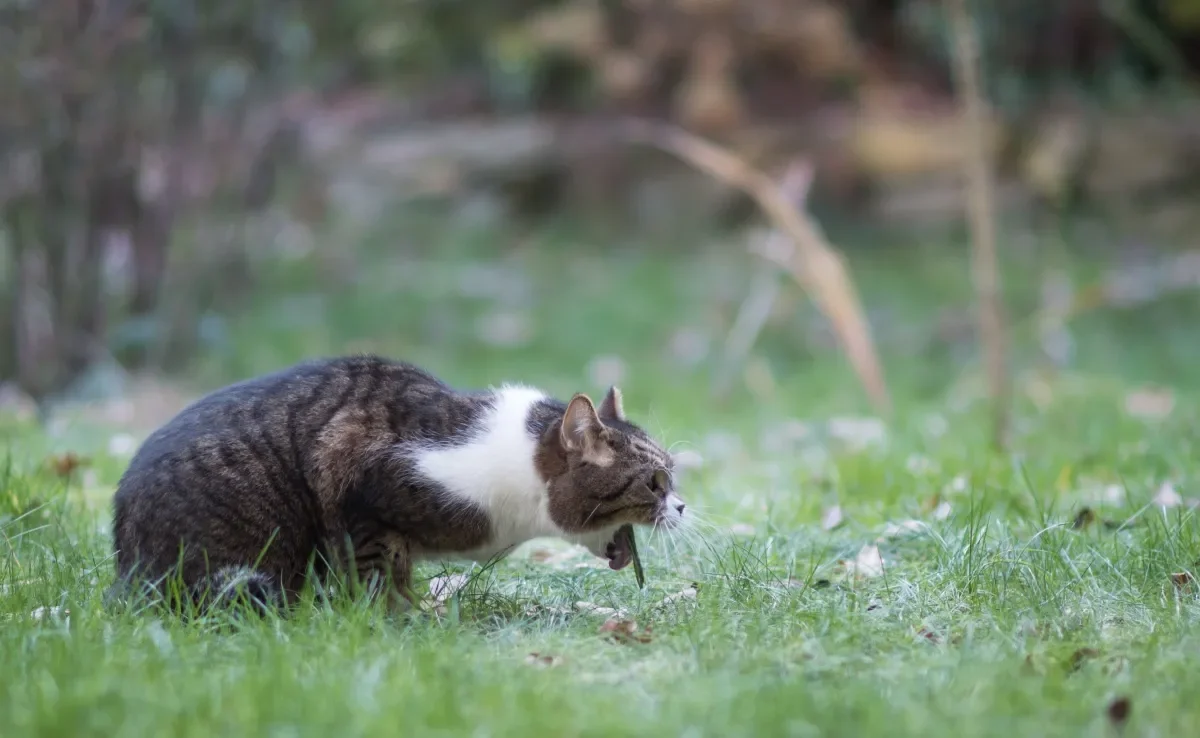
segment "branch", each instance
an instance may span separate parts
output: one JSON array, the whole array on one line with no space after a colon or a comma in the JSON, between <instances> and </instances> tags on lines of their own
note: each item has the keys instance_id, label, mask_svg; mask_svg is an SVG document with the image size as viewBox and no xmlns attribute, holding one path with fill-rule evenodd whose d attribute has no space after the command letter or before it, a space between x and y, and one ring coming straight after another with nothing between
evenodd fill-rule
<instances>
[{"instance_id":1,"label":"branch","mask_svg":"<svg viewBox=\"0 0 1200 738\"><path fill-rule=\"evenodd\" d=\"M618 123L616 132L627 140L649 144L673 154L701 170L752 197L779 230L793 241L778 252L766 255L786 270L806 291L831 322L837 337L876 408L881 411L890 411L891 405L881 365L856 291L839 254L828 244L819 228L802 210L798 209L768 177L728 151L676 127L642 120L626 120Z\"/></svg>"},{"instance_id":2,"label":"branch","mask_svg":"<svg viewBox=\"0 0 1200 738\"><path fill-rule=\"evenodd\" d=\"M989 394L993 404L993 442L997 448L1003 448L1007 440L1010 385L1006 363L1005 317L1000 292L1000 279L996 251L993 175L985 146L984 100L979 77L979 45L966 5L966 0L946 0L954 42L954 69L963 112L963 123L969 135L970 144L964 160L964 172L967 188L966 216L970 225L972 254L972 278L979 303L979 330L983 347Z\"/></svg>"}]
</instances>

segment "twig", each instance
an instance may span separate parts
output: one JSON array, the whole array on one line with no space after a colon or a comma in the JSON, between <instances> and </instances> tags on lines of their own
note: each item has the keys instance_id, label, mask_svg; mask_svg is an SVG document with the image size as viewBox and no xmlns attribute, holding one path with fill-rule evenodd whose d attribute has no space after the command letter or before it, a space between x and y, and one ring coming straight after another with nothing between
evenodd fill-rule
<instances>
[{"instance_id":1,"label":"twig","mask_svg":"<svg viewBox=\"0 0 1200 738\"><path fill-rule=\"evenodd\" d=\"M713 392L716 397L724 396L736 371L745 361L769 317L779 293L779 266L771 260L764 260L755 272L749 289L740 307L736 318L728 333L721 362L714 379ZM811 163L803 161L792 164L786 173L780 186L785 196L800 210L804 210L814 173ZM761 250L768 253L786 251L791 247L786 234L774 228L769 235Z\"/></svg>"},{"instance_id":2,"label":"twig","mask_svg":"<svg viewBox=\"0 0 1200 738\"><path fill-rule=\"evenodd\" d=\"M984 102L979 77L979 44L966 7L966 0L946 0L954 41L954 63L956 80L963 109L963 123L969 135L969 150L964 159L964 171L967 187L967 216L971 232L972 254L972 276L979 303L979 326L990 395L993 405L993 442L997 448L1003 448L1007 441L1010 385L1006 356L1005 318L1000 293L1000 279L996 253L994 201L991 165L985 150Z\"/></svg>"},{"instance_id":3,"label":"twig","mask_svg":"<svg viewBox=\"0 0 1200 738\"><path fill-rule=\"evenodd\" d=\"M752 197L780 231L786 234L793 243L786 253L768 257L787 271L807 292L833 325L834 331L873 403L880 412L889 412L891 405L882 369L859 299L839 254L828 244L818 226L791 203L768 177L725 149L673 126L640 120L625 120L617 125L615 133L631 141L645 143L671 153L703 171Z\"/></svg>"}]
</instances>

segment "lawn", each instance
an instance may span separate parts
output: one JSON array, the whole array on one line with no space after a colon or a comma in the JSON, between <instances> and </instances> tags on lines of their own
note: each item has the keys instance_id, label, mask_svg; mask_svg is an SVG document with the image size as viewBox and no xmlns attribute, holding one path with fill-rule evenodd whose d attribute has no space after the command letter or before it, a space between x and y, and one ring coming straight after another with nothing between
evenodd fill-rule
<instances>
[{"instance_id":1,"label":"lawn","mask_svg":"<svg viewBox=\"0 0 1200 738\"><path fill-rule=\"evenodd\" d=\"M614 573L581 551L538 540L486 571L453 563L422 568L422 578L468 583L422 618L396 621L368 603L346 600L303 607L291 620L177 622L152 612L107 612L101 598L112 575L107 502L130 449L113 439L129 431L96 416L69 416L42 429L14 416L0 421L0 736L181 735L325 736L435 735L908 736L1108 735L1123 718L1130 735L1182 736L1200 734L1200 609L1191 575L1200 556L1196 448L1200 299L1175 297L1138 310L1101 310L1079 319L1073 363L1067 372L1037 372L1027 320L1013 331L1018 377L1013 448L997 454L986 444L987 411L969 341L927 342L938 316L971 308L961 245L922 244L918 258L886 247L866 250L852 258L877 329L897 405L888 422L874 419L845 364L812 327L812 311L793 294L767 332L746 377L726 401L710 397L711 359L751 270L735 244L649 249L635 242L599 246L549 230L484 251L482 234L445 233L419 249L365 242L354 281L333 282L320 256L300 257L277 269L241 313L228 319L187 378L195 392L320 353L372 350L414 359L464 387L520 380L559 393L602 392L605 377L620 376L627 414L697 463L682 476L682 492L698 517L685 535L640 539L648 585L639 591L631 568ZM1009 264L1013 314L1027 317L1037 292L1025 264ZM87 463L65 479L52 469L70 451Z\"/></svg>"}]
</instances>

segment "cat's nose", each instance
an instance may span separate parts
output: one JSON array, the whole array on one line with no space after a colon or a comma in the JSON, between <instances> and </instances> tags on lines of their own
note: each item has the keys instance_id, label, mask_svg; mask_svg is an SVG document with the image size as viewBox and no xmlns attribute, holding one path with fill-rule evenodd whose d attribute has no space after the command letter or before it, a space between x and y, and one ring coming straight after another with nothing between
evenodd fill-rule
<instances>
[{"instance_id":1,"label":"cat's nose","mask_svg":"<svg viewBox=\"0 0 1200 738\"><path fill-rule=\"evenodd\" d=\"M680 503L676 505L676 509L679 514L682 515L686 506L684 503Z\"/></svg>"}]
</instances>

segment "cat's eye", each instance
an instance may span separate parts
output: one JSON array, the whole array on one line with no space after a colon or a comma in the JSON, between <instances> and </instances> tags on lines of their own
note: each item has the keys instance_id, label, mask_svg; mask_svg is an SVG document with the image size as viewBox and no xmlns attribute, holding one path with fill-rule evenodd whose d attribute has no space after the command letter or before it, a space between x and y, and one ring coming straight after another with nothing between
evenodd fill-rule
<instances>
[{"instance_id":1,"label":"cat's eye","mask_svg":"<svg viewBox=\"0 0 1200 738\"><path fill-rule=\"evenodd\" d=\"M653 474L651 481L651 489L656 492L661 492L667 489L669 482L669 476L665 469L657 469Z\"/></svg>"}]
</instances>

